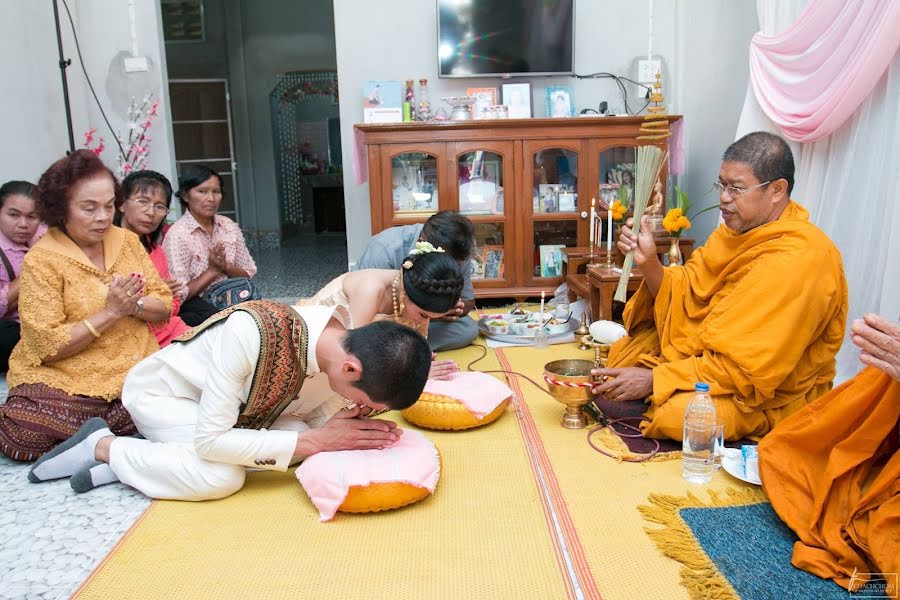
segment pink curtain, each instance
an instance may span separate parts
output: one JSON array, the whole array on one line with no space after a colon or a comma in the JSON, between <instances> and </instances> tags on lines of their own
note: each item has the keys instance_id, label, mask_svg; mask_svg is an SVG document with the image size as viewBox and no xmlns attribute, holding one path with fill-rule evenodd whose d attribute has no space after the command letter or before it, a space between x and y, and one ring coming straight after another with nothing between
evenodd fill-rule
<instances>
[{"instance_id":1,"label":"pink curtain","mask_svg":"<svg viewBox=\"0 0 900 600\"><path fill-rule=\"evenodd\" d=\"M773 36L757 33L751 42L750 55L751 82L758 102L766 114L789 139L806 143L828 136L849 118L869 95L892 61L900 43L900 0L811 0L792 26L783 33Z\"/></svg>"}]
</instances>

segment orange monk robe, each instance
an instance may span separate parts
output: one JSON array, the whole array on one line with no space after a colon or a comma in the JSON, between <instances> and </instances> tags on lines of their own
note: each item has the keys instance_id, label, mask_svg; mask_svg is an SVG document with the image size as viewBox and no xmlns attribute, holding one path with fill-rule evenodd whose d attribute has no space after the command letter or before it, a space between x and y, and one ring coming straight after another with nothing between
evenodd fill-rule
<instances>
[{"instance_id":1,"label":"orange monk robe","mask_svg":"<svg viewBox=\"0 0 900 600\"><path fill-rule=\"evenodd\" d=\"M607 364L611 367L641 366L653 368L653 390L642 428L645 437L682 439L683 414L696 382L709 382L720 420L724 421L726 439L760 438L781 420L831 389L836 355L843 341L848 301L848 293L840 253L828 237L808 221L809 212L791 200L778 220L740 234L722 225L711 234L705 246L696 250L684 266L667 266L655 300L644 283L627 305L623 316L629 335L612 346Z\"/></svg>"},{"instance_id":2,"label":"orange monk robe","mask_svg":"<svg viewBox=\"0 0 900 600\"><path fill-rule=\"evenodd\" d=\"M900 567L900 434L900 384L872 366L779 424L759 445L759 469L763 485L774 509L800 539L794 545L792 565L835 582L847 588L854 573L892 573L894 586Z\"/></svg>"}]
</instances>

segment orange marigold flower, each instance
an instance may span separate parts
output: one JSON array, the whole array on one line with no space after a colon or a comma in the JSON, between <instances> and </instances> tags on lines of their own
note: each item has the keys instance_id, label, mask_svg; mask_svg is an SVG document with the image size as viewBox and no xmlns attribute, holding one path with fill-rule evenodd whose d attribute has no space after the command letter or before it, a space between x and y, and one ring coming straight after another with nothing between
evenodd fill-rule
<instances>
[{"instance_id":1,"label":"orange marigold flower","mask_svg":"<svg viewBox=\"0 0 900 600\"><path fill-rule=\"evenodd\" d=\"M678 227L681 229L690 229L692 224L690 220L685 216L680 216L677 220Z\"/></svg>"}]
</instances>

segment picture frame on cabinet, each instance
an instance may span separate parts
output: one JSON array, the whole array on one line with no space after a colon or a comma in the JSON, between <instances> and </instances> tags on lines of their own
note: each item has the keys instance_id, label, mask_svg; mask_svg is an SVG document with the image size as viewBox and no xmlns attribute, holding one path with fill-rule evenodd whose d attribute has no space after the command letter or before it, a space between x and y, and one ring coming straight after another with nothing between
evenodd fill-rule
<instances>
[{"instance_id":1,"label":"picture frame on cabinet","mask_svg":"<svg viewBox=\"0 0 900 600\"><path fill-rule=\"evenodd\" d=\"M508 106L508 118L532 118L532 91L530 83L526 82L524 83L507 83L501 84L501 88L502 104Z\"/></svg>"},{"instance_id":2,"label":"picture frame on cabinet","mask_svg":"<svg viewBox=\"0 0 900 600\"><path fill-rule=\"evenodd\" d=\"M562 260L561 249L566 247L564 244L542 245L539 247L540 267L540 277L559 277L562 273Z\"/></svg>"},{"instance_id":3,"label":"picture frame on cabinet","mask_svg":"<svg viewBox=\"0 0 900 600\"><path fill-rule=\"evenodd\" d=\"M497 88L489 87L481 88L468 88L466 94L469 98L474 98L474 102L472 106L472 114L474 119L488 119L495 118L495 114L493 108L497 103Z\"/></svg>"},{"instance_id":4,"label":"picture frame on cabinet","mask_svg":"<svg viewBox=\"0 0 900 600\"><path fill-rule=\"evenodd\" d=\"M575 116L575 109L574 96L572 88L567 86L550 86L545 89L546 116L550 118L572 117Z\"/></svg>"}]
</instances>

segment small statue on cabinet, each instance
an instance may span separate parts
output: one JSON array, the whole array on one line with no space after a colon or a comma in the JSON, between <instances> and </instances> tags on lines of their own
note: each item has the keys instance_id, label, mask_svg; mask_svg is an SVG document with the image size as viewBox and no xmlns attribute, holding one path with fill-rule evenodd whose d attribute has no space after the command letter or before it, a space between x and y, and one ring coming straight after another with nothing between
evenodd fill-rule
<instances>
[{"instance_id":1,"label":"small statue on cabinet","mask_svg":"<svg viewBox=\"0 0 900 600\"><path fill-rule=\"evenodd\" d=\"M661 182L658 178L654 186L654 191L652 199L652 204L648 212L652 216L662 216L664 197L662 191L662 186Z\"/></svg>"}]
</instances>

